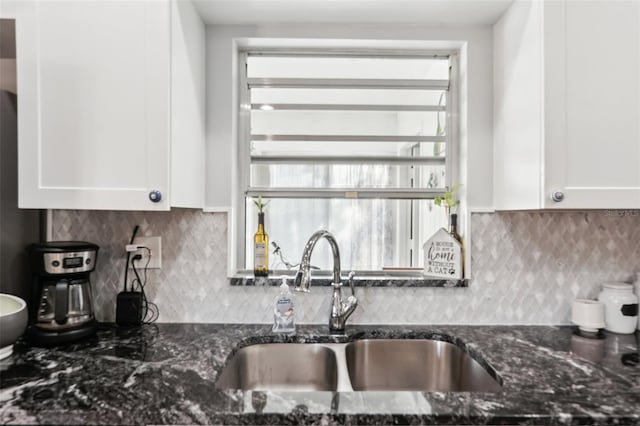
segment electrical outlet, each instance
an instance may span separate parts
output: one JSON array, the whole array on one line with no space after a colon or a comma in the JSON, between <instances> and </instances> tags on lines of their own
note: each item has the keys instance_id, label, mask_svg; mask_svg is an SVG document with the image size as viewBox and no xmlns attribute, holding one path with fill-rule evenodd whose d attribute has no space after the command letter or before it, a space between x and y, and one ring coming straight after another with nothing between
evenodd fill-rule
<instances>
[{"instance_id":1,"label":"electrical outlet","mask_svg":"<svg viewBox=\"0 0 640 426\"><path fill-rule=\"evenodd\" d=\"M153 237L135 237L134 244L147 247L149 248L151 256L148 267L150 269L161 269L162 265L161 239L158 235ZM142 256L141 260L136 261L136 268L141 271L145 266L149 257L149 251L145 249L140 249L131 253L131 258L138 254ZM130 268L131 270L131 263Z\"/></svg>"}]
</instances>

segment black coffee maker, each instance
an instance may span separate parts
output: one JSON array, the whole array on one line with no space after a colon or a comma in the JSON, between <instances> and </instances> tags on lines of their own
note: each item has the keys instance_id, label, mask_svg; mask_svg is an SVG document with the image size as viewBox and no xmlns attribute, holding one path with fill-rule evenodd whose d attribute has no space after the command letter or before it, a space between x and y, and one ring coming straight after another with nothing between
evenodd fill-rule
<instances>
[{"instance_id":1,"label":"black coffee maker","mask_svg":"<svg viewBox=\"0 0 640 426\"><path fill-rule=\"evenodd\" d=\"M33 280L30 308L30 318L27 336L33 344L50 345L69 342L95 334L97 327L93 311L91 286L89 276L95 268L99 247L92 243L77 241L57 241L29 245L28 249Z\"/></svg>"}]
</instances>

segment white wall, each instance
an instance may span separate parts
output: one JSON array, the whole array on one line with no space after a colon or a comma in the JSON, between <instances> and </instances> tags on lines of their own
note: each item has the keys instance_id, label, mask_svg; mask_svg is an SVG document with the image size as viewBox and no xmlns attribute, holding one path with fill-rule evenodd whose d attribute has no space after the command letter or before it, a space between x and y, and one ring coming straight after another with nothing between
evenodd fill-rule
<instances>
[{"instance_id":1,"label":"white wall","mask_svg":"<svg viewBox=\"0 0 640 426\"><path fill-rule=\"evenodd\" d=\"M18 7L19 0L0 0L0 18L11 19L15 19Z\"/></svg>"},{"instance_id":2,"label":"white wall","mask_svg":"<svg viewBox=\"0 0 640 426\"><path fill-rule=\"evenodd\" d=\"M232 148L235 122L233 109L236 86L233 78L234 58L233 38L261 37L272 38L308 38L404 40L466 41L468 57L468 106L467 117L468 145L466 154L468 161L466 192L469 208L491 208L493 204L493 180L492 176L493 160L492 130L493 120L493 61L492 28L488 26L462 27L427 27L415 25L327 25L310 24L306 25L216 25L207 27L207 160L205 204L211 208L229 208L232 203Z\"/></svg>"}]
</instances>

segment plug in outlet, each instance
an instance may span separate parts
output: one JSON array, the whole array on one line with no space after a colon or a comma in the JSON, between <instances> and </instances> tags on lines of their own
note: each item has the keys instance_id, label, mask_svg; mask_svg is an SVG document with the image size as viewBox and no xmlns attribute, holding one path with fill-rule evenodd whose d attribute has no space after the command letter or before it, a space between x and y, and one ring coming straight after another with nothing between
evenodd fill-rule
<instances>
[{"instance_id":1,"label":"plug in outlet","mask_svg":"<svg viewBox=\"0 0 640 426\"><path fill-rule=\"evenodd\" d=\"M157 236L155 237L135 237L134 244L147 247L151 250L151 259L148 266L149 269L162 269L161 237ZM138 254L142 256L142 260L136 261L136 268L143 269L146 264L149 257L149 252L145 249L140 249L131 253L131 258Z\"/></svg>"}]
</instances>

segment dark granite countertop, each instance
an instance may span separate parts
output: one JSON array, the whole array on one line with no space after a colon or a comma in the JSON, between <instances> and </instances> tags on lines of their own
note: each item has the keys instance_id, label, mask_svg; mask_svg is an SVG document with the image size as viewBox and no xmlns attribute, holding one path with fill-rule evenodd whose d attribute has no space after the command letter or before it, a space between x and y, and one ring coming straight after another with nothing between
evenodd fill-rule
<instances>
[{"instance_id":1,"label":"dark granite countertop","mask_svg":"<svg viewBox=\"0 0 640 426\"><path fill-rule=\"evenodd\" d=\"M432 278L426 277L419 273L398 273L394 274L390 272L386 274L382 273L378 275L366 275L360 274L353 279L354 287L436 287L459 288L468 287L469 283L469 279L451 280ZM229 278L230 285L235 286L279 286L282 282L282 278L286 278L289 286L293 286L294 282L295 274L274 272L268 277L255 277L253 273L241 274ZM332 278L330 273L315 272L311 285L328 287L332 285ZM342 281L346 285L347 281L346 278Z\"/></svg>"},{"instance_id":2,"label":"dark granite countertop","mask_svg":"<svg viewBox=\"0 0 640 426\"><path fill-rule=\"evenodd\" d=\"M123 332L104 324L96 337L80 343L51 349L35 348L19 343L12 358L0 362L0 423L93 424L355 424L640 424L640 368L629 354L638 352L638 335L607 335L603 341L588 340L572 335L572 327L498 326L351 326L344 337L335 338L327 336L327 326L299 326L295 337L274 336L269 325L159 324L145 326L139 330ZM347 341L364 337L377 338L432 338L453 341L481 362L491 364L503 382L502 390L494 393L445 392L260 392L215 389L215 382L228 357L240 347L260 342L318 342Z\"/></svg>"}]
</instances>

